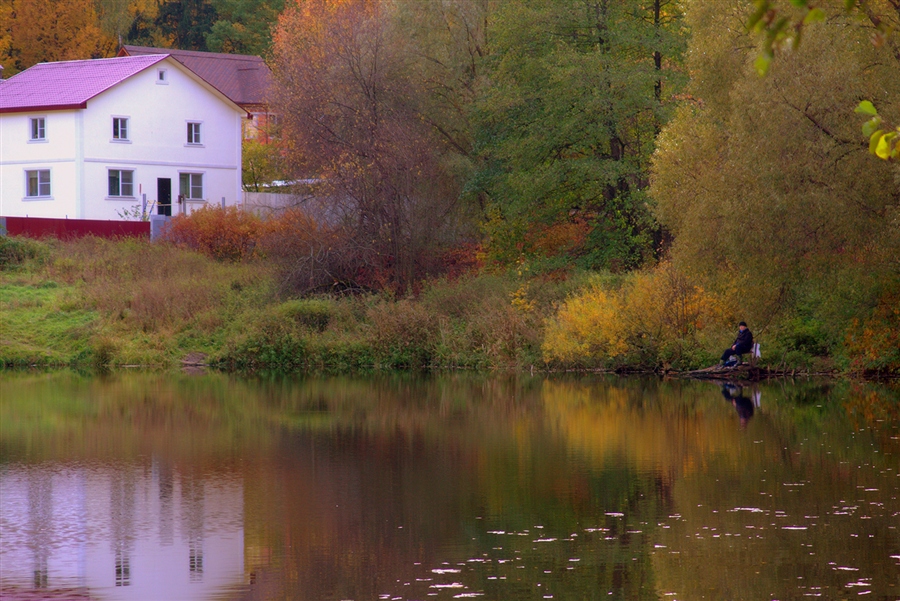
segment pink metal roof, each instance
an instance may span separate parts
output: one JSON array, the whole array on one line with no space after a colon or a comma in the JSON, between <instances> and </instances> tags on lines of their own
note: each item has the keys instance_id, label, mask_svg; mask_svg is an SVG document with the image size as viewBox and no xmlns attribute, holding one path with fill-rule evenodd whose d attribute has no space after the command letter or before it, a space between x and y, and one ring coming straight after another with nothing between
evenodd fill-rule
<instances>
[{"instance_id":1,"label":"pink metal roof","mask_svg":"<svg viewBox=\"0 0 900 601\"><path fill-rule=\"evenodd\" d=\"M34 66L6 80L0 80L0 113L60 110L86 107L87 101L128 78L166 59L168 55L149 55L142 56L43 63Z\"/></svg>"}]
</instances>

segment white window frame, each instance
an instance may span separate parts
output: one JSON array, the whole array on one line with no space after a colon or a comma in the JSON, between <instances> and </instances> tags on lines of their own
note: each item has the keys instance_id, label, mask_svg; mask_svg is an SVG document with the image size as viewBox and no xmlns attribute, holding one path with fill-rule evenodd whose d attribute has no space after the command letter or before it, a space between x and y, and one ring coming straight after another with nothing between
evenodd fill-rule
<instances>
[{"instance_id":1,"label":"white window frame","mask_svg":"<svg viewBox=\"0 0 900 601\"><path fill-rule=\"evenodd\" d=\"M107 198L118 199L131 199L135 198L134 193L134 169L108 168L108 175L107 180L108 184L107 189L108 194ZM117 174L117 193L113 193L111 186L111 179L114 173ZM123 174L129 174L130 182L124 182ZM124 193L126 186L130 189L128 194Z\"/></svg>"},{"instance_id":2,"label":"white window frame","mask_svg":"<svg viewBox=\"0 0 900 601\"><path fill-rule=\"evenodd\" d=\"M204 201L204 172L179 172L179 195L186 201ZM185 192L184 178L187 177L187 195ZM199 196L193 196L195 191L199 191ZM199 184L195 183L195 178L199 178Z\"/></svg>"},{"instance_id":3,"label":"white window frame","mask_svg":"<svg viewBox=\"0 0 900 601\"><path fill-rule=\"evenodd\" d=\"M25 199L47 199L52 198L52 190L51 186L52 176L50 168L44 168L42 169L25 169ZM37 194L31 195L31 187L32 174L36 174L37 182ZM41 181L41 174L46 174L46 181ZM44 195L41 192L43 187L46 187Z\"/></svg>"},{"instance_id":4,"label":"white window frame","mask_svg":"<svg viewBox=\"0 0 900 601\"><path fill-rule=\"evenodd\" d=\"M203 146L202 125L203 121L186 121L186 125L187 139L186 146L200 147Z\"/></svg>"},{"instance_id":5,"label":"white window frame","mask_svg":"<svg viewBox=\"0 0 900 601\"><path fill-rule=\"evenodd\" d=\"M46 116L35 116L29 118L29 130L28 134L30 143L40 142L47 142L46 121Z\"/></svg>"},{"instance_id":6,"label":"white window frame","mask_svg":"<svg viewBox=\"0 0 900 601\"><path fill-rule=\"evenodd\" d=\"M130 142L131 140L129 136L130 122L130 116L114 115L112 118L112 133L111 142L122 143ZM122 134L122 127L124 121L124 137ZM117 124L118 126L118 132L117 129Z\"/></svg>"},{"instance_id":7,"label":"white window frame","mask_svg":"<svg viewBox=\"0 0 900 601\"><path fill-rule=\"evenodd\" d=\"M159 68L157 70L156 85L168 85L169 82L167 73L167 69Z\"/></svg>"}]
</instances>

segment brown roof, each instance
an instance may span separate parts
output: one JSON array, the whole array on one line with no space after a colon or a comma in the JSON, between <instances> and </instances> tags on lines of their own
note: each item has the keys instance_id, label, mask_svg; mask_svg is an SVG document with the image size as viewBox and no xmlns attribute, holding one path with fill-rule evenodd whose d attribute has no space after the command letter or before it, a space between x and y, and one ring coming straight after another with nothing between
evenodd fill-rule
<instances>
[{"instance_id":1,"label":"brown roof","mask_svg":"<svg viewBox=\"0 0 900 601\"><path fill-rule=\"evenodd\" d=\"M266 95L271 75L270 71L263 60L259 56L242 55L123 45L117 56L132 56L168 54L213 86L237 104L245 108L249 106L266 104Z\"/></svg>"}]
</instances>

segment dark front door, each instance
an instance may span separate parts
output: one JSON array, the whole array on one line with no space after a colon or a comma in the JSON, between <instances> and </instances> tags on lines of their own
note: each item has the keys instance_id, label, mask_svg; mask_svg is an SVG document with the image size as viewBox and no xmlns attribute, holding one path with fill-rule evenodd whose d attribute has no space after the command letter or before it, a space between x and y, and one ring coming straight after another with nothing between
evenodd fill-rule
<instances>
[{"instance_id":1,"label":"dark front door","mask_svg":"<svg viewBox=\"0 0 900 601\"><path fill-rule=\"evenodd\" d=\"M171 216L172 186L171 178L157 178L157 200L158 214L161 215Z\"/></svg>"}]
</instances>

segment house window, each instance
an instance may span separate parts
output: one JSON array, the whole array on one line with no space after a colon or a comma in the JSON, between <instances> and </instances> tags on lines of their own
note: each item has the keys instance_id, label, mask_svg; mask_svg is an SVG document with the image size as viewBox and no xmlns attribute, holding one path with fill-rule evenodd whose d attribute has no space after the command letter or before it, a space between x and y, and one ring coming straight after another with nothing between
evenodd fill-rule
<instances>
[{"instance_id":1,"label":"house window","mask_svg":"<svg viewBox=\"0 0 900 601\"><path fill-rule=\"evenodd\" d=\"M203 193L203 173L180 173L180 195L187 200L201 200L204 198Z\"/></svg>"},{"instance_id":2,"label":"house window","mask_svg":"<svg viewBox=\"0 0 900 601\"><path fill-rule=\"evenodd\" d=\"M50 169L42 169L40 170L30 170L26 171L26 197L49 197L51 193L50 182Z\"/></svg>"},{"instance_id":3,"label":"house window","mask_svg":"<svg viewBox=\"0 0 900 601\"><path fill-rule=\"evenodd\" d=\"M35 141L46 141L46 123L44 117L30 118L30 140Z\"/></svg>"},{"instance_id":4,"label":"house window","mask_svg":"<svg viewBox=\"0 0 900 601\"><path fill-rule=\"evenodd\" d=\"M128 140L128 118L122 117L114 117L112 123L112 136L114 140L121 140L125 141Z\"/></svg>"},{"instance_id":5,"label":"house window","mask_svg":"<svg viewBox=\"0 0 900 601\"><path fill-rule=\"evenodd\" d=\"M111 197L133 197L133 171L129 170L120 170L110 169L108 172L108 195Z\"/></svg>"},{"instance_id":6,"label":"house window","mask_svg":"<svg viewBox=\"0 0 900 601\"><path fill-rule=\"evenodd\" d=\"M157 69L157 77L156 84L168 84L166 69Z\"/></svg>"},{"instance_id":7,"label":"house window","mask_svg":"<svg viewBox=\"0 0 900 601\"><path fill-rule=\"evenodd\" d=\"M187 122L187 144L192 145L197 145L201 144L201 123L197 122Z\"/></svg>"}]
</instances>

